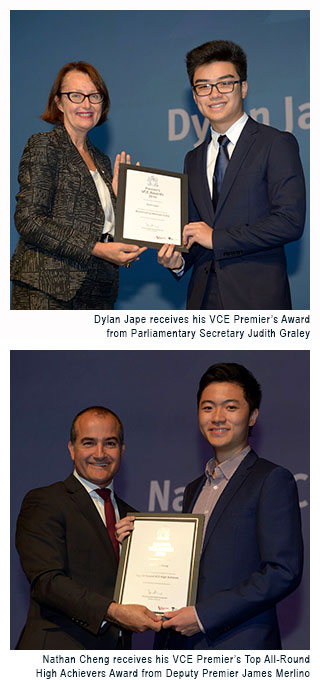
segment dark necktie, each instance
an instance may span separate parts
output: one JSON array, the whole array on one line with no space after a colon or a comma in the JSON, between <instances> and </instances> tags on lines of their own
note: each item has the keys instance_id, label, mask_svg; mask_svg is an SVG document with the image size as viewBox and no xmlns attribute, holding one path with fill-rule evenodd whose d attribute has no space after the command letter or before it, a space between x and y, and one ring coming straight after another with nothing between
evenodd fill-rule
<instances>
[{"instance_id":1,"label":"dark necktie","mask_svg":"<svg viewBox=\"0 0 320 680\"><path fill-rule=\"evenodd\" d=\"M119 560L119 544L115 536L115 525L116 521L114 508L111 499L110 495L111 493L110 489L95 489L96 493L104 500L104 507L106 523L107 529L116 554L117 560Z\"/></svg>"},{"instance_id":2,"label":"dark necktie","mask_svg":"<svg viewBox=\"0 0 320 680\"><path fill-rule=\"evenodd\" d=\"M213 204L215 211L222 186L222 184L224 177L229 161L229 157L227 147L230 141L226 135L220 135L218 139L219 146L219 150L216 161L215 166L213 178Z\"/></svg>"}]
</instances>

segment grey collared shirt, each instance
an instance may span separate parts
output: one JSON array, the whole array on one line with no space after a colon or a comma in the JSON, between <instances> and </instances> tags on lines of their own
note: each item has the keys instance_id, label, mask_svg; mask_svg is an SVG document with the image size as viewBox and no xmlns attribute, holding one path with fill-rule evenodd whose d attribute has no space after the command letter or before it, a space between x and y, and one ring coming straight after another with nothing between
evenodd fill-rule
<instances>
[{"instance_id":1,"label":"grey collared shirt","mask_svg":"<svg viewBox=\"0 0 320 680\"><path fill-rule=\"evenodd\" d=\"M205 519L204 530L204 535L212 512L218 500L230 479L251 448L248 444L245 448L222 463L217 465L214 457L210 459L207 463L205 470L206 481L194 505L192 512L204 514Z\"/></svg>"},{"instance_id":2,"label":"grey collared shirt","mask_svg":"<svg viewBox=\"0 0 320 680\"><path fill-rule=\"evenodd\" d=\"M206 481L196 501L192 511L193 513L204 514L205 521L203 538L204 537L210 517L217 502L232 476L251 449L248 444L245 448L221 464L217 464L214 457L207 462L205 470ZM199 626L202 632L206 633L199 618L197 611L195 606L195 612Z\"/></svg>"}]
</instances>

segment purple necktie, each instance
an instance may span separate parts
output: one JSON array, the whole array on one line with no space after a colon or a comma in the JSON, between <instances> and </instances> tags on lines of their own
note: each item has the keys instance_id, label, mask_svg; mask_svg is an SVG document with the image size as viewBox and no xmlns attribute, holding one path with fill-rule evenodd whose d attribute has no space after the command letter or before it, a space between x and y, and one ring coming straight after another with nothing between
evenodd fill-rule
<instances>
[{"instance_id":1,"label":"purple necktie","mask_svg":"<svg viewBox=\"0 0 320 680\"><path fill-rule=\"evenodd\" d=\"M219 150L216 161L215 166L213 178L213 205L215 211L217 205L224 177L229 161L229 157L227 147L230 141L226 135L220 135L218 139L219 146Z\"/></svg>"},{"instance_id":2,"label":"purple necktie","mask_svg":"<svg viewBox=\"0 0 320 680\"><path fill-rule=\"evenodd\" d=\"M104 510L105 512L106 526L118 561L119 559L119 544L115 536L115 527L116 521L114 508L111 499L110 495L111 493L110 489L99 489L95 489L96 493L104 500Z\"/></svg>"}]
</instances>

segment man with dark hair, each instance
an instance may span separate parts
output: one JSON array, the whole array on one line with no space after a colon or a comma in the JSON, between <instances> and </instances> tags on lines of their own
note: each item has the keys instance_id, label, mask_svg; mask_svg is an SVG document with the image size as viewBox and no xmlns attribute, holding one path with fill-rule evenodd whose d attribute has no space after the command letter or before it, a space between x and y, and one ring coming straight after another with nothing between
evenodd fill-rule
<instances>
[{"instance_id":1,"label":"man with dark hair","mask_svg":"<svg viewBox=\"0 0 320 680\"><path fill-rule=\"evenodd\" d=\"M171 245L166 244L159 250L158 261L178 278L193 267L188 290L187 309L291 309L291 301L284 245L301 237L305 218L305 188L297 141L293 135L256 122L243 111L243 103L248 91L246 56L241 47L229 41L216 40L206 43L189 52L186 58L188 73L195 101L201 114L210 121L211 133L202 144L187 154L185 164L189 187L189 223L184 227L183 240L189 252L183 255Z\"/></svg>"},{"instance_id":2,"label":"man with dark hair","mask_svg":"<svg viewBox=\"0 0 320 680\"><path fill-rule=\"evenodd\" d=\"M242 387L244 393L244 397L249 406L249 414L259 409L262 395L260 386L256 379L250 371L242 365L234 363L219 363L209 367L200 380L199 387L197 394L197 404L199 408L201 396L205 388L212 383L225 382L234 383Z\"/></svg>"},{"instance_id":3,"label":"man with dark hair","mask_svg":"<svg viewBox=\"0 0 320 680\"><path fill-rule=\"evenodd\" d=\"M204 474L186 486L183 502L183 512L203 513L205 517L205 531L202 549L196 605L165 613L164 629L157 638L157 647L173 649L281 649L281 643L275 605L294 590L301 580L303 553L299 504L295 480L288 470L257 456L248 443L249 431L254 425L258 417L261 394L260 386L254 376L242 365L224 363L210 366L201 379L198 393L199 425L201 433L213 448L213 457L208 461Z\"/></svg>"},{"instance_id":4,"label":"man with dark hair","mask_svg":"<svg viewBox=\"0 0 320 680\"><path fill-rule=\"evenodd\" d=\"M99 406L92 406L80 412L72 423L70 440L68 446L74 465L74 472L64 481L30 491L23 501L17 524L16 543L22 566L31 585L30 606L26 623L17 645L17 649L116 649L130 647L131 631L141 632L148 629L157 631L162 627L158 617L144 606L136 605L119 605L112 600L118 565L119 549L115 534L115 523L133 509L113 493L113 478L118 472L125 447L123 440L123 426L118 416L112 410Z\"/></svg>"}]
</instances>

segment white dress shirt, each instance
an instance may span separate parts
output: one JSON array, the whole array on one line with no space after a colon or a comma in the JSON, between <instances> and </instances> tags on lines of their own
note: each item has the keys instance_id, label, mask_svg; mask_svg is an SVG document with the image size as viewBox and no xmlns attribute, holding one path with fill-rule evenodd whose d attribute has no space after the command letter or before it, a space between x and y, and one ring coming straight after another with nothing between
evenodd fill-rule
<instances>
[{"instance_id":1,"label":"white dress shirt","mask_svg":"<svg viewBox=\"0 0 320 680\"><path fill-rule=\"evenodd\" d=\"M97 169L96 171L89 170L96 185L101 204L105 214L105 221L102 234L110 234L113 238L115 231L115 217L113 207L109 190L106 184Z\"/></svg>"},{"instance_id":2,"label":"white dress shirt","mask_svg":"<svg viewBox=\"0 0 320 680\"><path fill-rule=\"evenodd\" d=\"M211 127L211 140L208 146L207 153L207 176L210 193L212 198L213 184L213 177L215 164L219 149L218 139L221 135L221 133L217 132ZM227 136L229 140L229 143L227 147L229 158L230 159L234 150L235 146L246 123L248 119L248 115L245 113L227 130L223 134Z\"/></svg>"},{"instance_id":3,"label":"white dress shirt","mask_svg":"<svg viewBox=\"0 0 320 680\"><path fill-rule=\"evenodd\" d=\"M211 140L208 146L207 153L207 178L211 199L213 194L213 177L215 164L219 149L218 139L222 133L216 132L211 126ZM227 130L223 133L230 139L229 143L227 147L229 158L230 159L234 150L235 146L248 119L248 115L244 112L242 116ZM177 276L182 276L184 270L185 262L182 254L183 262L179 269L172 269Z\"/></svg>"},{"instance_id":4,"label":"white dress shirt","mask_svg":"<svg viewBox=\"0 0 320 680\"><path fill-rule=\"evenodd\" d=\"M95 490L98 486L80 476L75 469L73 473L76 478L84 487L89 494L105 525L106 523L104 508L104 500L101 496L97 494ZM113 479L105 488L110 489L111 493L110 498L115 511L116 522L118 522L120 518L119 510L116 501L113 488Z\"/></svg>"}]
</instances>

